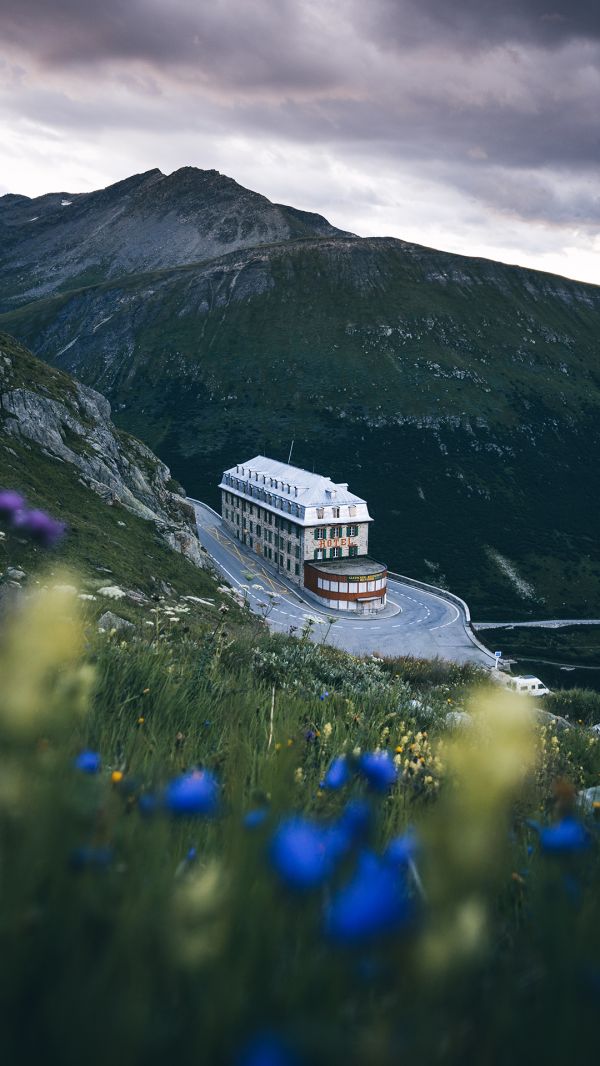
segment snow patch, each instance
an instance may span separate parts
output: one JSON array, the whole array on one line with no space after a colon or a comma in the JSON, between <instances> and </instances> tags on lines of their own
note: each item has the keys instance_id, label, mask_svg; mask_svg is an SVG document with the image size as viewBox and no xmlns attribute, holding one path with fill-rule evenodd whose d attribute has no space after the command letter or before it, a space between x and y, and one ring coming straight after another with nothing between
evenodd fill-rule
<instances>
[{"instance_id":1,"label":"snow patch","mask_svg":"<svg viewBox=\"0 0 600 1066\"><path fill-rule=\"evenodd\" d=\"M70 342L62 349L58 352L56 353L56 357L60 356L61 355L73 346L79 338L79 335Z\"/></svg>"},{"instance_id":2,"label":"snow patch","mask_svg":"<svg viewBox=\"0 0 600 1066\"><path fill-rule=\"evenodd\" d=\"M73 203L71 202L73 201L64 199L62 200L61 201L61 205L62 207L69 206Z\"/></svg>"},{"instance_id":3,"label":"snow patch","mask_svg":"<svg viewBox=\"0 0 600 1066\"><path fill-rule=\"evenodd\" d=\"M535 589L530 583L520 576L513 563L495 549L486 546L486 552L488 556L508 579L516 590L523 598L530 599L535 599Z\"/></svg>"}]
</instances>

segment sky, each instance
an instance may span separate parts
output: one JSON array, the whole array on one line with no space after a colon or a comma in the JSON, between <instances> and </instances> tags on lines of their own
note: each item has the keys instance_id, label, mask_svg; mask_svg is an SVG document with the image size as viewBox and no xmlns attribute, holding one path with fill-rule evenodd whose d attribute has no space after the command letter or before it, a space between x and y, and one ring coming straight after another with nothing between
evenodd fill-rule
<instances>
[{"instance_id":1,"label":"sky","mask_svg":"<svg viewBox=\"0 0 600 1066\"><path fill-rule=\"evenodd\" d=\"M523 264L600 284L600 3L596 0L100 0L0 0L0 193L85 192L158 166L165 174L186 165L218 170L279 202L322 213L337 226L363 236L388 235L447 250Z\"/></svg>"}]
</instances>

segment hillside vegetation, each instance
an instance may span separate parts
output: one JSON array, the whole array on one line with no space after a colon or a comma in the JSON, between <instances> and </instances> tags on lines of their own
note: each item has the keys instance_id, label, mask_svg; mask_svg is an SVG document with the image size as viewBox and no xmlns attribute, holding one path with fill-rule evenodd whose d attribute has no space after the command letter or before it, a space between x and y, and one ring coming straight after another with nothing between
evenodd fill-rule
<instances>
[{"instance_id":1,"label":"hillside vegetation","mask_svg":"<svg viewBox=\"0 0 600 1066\"><path fill-rule=\"evenodd\" d=\"M153 172L78 201L49 215L50 244L40 237L36 270L25 257L33 239L11 203L11 256L23 265L5 284L3 324L47 361L68 370L109 397L119 425L150 443L192 493L214 504L221 470L256 452L286 458L293 438L295 462L343 481L368 499L375 521L371 548L394 569L450 588L468 599L477 617L591 616L600 591L598 420L600 396L597 364L600 288L533 271L440 252L388 238L364 239L333 232L322 218L283 224L283 210L217 174L187 170L164 180ZM104 197L119 212L120 254L83 241ZM87 253L95 274L90 285L69 251L54 258L59 235ZM201 226L206 209L208 230L219 219L233 243L211 244ZM35 277L50 277L56 263L57 279L34 291ZM161 225L169 231L162 260L157 250ZM202 237L187 243L187 217Z\"/></svg>"}]
</instances>

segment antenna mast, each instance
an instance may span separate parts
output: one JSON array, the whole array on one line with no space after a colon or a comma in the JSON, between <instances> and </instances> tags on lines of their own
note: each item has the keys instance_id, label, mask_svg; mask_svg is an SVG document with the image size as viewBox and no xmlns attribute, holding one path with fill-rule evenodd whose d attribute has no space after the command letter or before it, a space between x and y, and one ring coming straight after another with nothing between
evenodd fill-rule
<instances>
[{"instance_id":1,"label":"antenna mast","mask_svg":"<svg viewBox=\"0 0 600 1066\"><path fill-rule=\"evenodd\" d=\"M294 444L294 439L292 439L288 459L288 466L290 463L291 457Z\"/></svg>"}]
</instances>

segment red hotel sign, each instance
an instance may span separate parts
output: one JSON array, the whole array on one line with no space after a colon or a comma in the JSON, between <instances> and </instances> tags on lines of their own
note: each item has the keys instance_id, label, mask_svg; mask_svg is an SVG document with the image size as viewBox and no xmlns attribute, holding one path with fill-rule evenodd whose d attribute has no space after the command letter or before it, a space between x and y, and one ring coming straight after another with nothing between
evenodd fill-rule
<instances>
[{"instance_id":1,"label":"red hotel sign","mask_svg":"<svg viewBox=\"0 0 600 1066\"><path fill-rule=\"evenodd\" d=\"M318 549L322 550L328 547L341 547L346 546L351 547L356 546L356 542L351 538L331 538L327 539L320 539L316 542Z\"/></svg>"}]
</instances>

